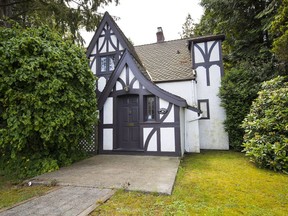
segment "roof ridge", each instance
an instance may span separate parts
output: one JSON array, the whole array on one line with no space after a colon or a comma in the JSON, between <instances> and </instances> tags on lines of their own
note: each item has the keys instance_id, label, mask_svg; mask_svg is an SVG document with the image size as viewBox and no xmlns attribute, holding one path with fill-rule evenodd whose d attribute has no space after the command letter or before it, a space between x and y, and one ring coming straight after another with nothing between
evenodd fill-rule
<instances>
[{"instance_id":1,"label":"roof ridge","mask_svg":"<svg viewBox=\"0 0 288 216\"><path fill-rule=\"evenodd\" d=\"M187 41L191 38L186 38L188 39L184 38L182 39L174 39L161 42L156 42L144 44L138 45L134 45L134 47L147 46L148 45L163 44L169 42L179 41L183 40L187 40Z\"/></svg>"}]
</instances>

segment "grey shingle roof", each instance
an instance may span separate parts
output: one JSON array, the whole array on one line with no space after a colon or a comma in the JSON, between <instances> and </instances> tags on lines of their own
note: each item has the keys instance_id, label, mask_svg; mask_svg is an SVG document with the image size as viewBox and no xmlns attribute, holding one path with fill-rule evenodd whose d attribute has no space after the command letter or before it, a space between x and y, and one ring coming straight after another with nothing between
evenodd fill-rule
<instances>
[{"instance_id":1,"label":"grey shingle roof","mask_svg":"<svg viewBox=\"0 0 288 216\"><path fill-rule=\"evenodd\" d=\"M135 49L143 65L146 69L154 82L162 82L184 80L188 80L193 79L192 67L192 63L190 54L187 45L187 39L178 39L180 40L167 41L159 43L148 44L146 45L135 46Z\"/></svg>"}]
</instances>

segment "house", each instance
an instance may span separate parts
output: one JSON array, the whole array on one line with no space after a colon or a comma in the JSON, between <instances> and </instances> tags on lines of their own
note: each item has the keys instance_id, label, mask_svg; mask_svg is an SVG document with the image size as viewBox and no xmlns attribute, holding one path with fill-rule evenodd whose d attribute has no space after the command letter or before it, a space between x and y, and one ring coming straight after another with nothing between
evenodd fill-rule
<instances>
[{"instance_id":1,"label":"house","mask_svg":"<svg viewBox=\"0 0 288 216\"><path fill-rule=\"evenodd\" d=\"M224 39L224 35L220 35L168 41L165 40L162 28L158 28L156 35L157 43L150 44L134 47L129 41L110 15L106 12L87 49L87 56L90 60L90 66L93 73L98 77L96 90L98 101L99 118L98 133L98 145L99 153L119 154L158 155L181 156L186 152L200 152L200 149L229 149L228 136L224 130L223 123L225 119L225 111L220 105L220 100L218 95L221 78L223 74L223 68L221 50L221 44Z\"/></svg>"}]
</instances>

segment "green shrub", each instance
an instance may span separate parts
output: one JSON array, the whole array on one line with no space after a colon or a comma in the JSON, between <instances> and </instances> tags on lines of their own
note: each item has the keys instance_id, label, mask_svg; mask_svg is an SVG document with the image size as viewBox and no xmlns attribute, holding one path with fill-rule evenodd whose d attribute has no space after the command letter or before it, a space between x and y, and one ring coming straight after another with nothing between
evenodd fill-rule
<instances>
[{"instance_id":1,"label":"green shrub","mask_svg":"<svg viewBox=\"0 0 288 216\"><path fill-rule=\"evenodd\" d=\"M229 143L232 148L239 151L243 149L242 145L243 141L244 130L241 125L245 117L249 112L252 101L256 98L262 82L271 79L274 75L273 69L271 63L266 63L262 61L253 61L251 60L242 62L236 67L236 66L231 69L226 71L225 75L222 80L221 84L220 93L221 102L226 111L227 117L224 123L225 129L229 135Z\"/></svg>"},{"instance_id":2,"label":"green shrub","mask_svg":"<svg viewBox=\"0 0 288 216\"><path fill-rule=\"evenodd\" d=\"M288 84L284 77L278 77L262 84L262 89L258 94L258 98L253 103L251 107L250 112L245 119L242 126L245 130L244 141L244 150L247 156L251 157L254 162L261 167L265 167L277 171L288 173Z\"/></svg>"},{"instance_id":3,"label":"green shrub","mask_svg":"<svg viewBox=\"0 0 288 216\"><path fill-rule=\"evenodd\" d=\"M89 140L92 132L92 125L96 123L96 110L95 79L89 68L88 62L83 49L68 41L64 41L59 35L46 27L36 29L0 28L0 143L1 165L11 171L18 170L20 175L27 176L54 170L61 166L69 164L81 156L83 152L79 148L79 140L84 139Z\"/></svg>"}]
</instances>

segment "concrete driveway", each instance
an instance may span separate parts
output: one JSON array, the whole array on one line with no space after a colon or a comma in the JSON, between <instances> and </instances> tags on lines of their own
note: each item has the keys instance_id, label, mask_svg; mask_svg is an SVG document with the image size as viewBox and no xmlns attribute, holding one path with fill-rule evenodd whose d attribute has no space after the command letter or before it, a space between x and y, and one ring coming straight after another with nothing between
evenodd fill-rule
<instances>
[{"instance_id":1,"label":"concrete driveway","mask_svg":"<svg viewBox=\"0 0 288 216\"><path fill-rule=\"evenodd\" d=\"M31 182L38 183L51 183L52 181L56 181L58 185L69 186L91 187L98 188L123 188L129 190L133 190L147 192L154 192L166 194L171 194L172 192L180 160L176 157L143 156L110 155L98 155L53 172L49 173L33 178Z\"/></svg>"}]
</instances>

